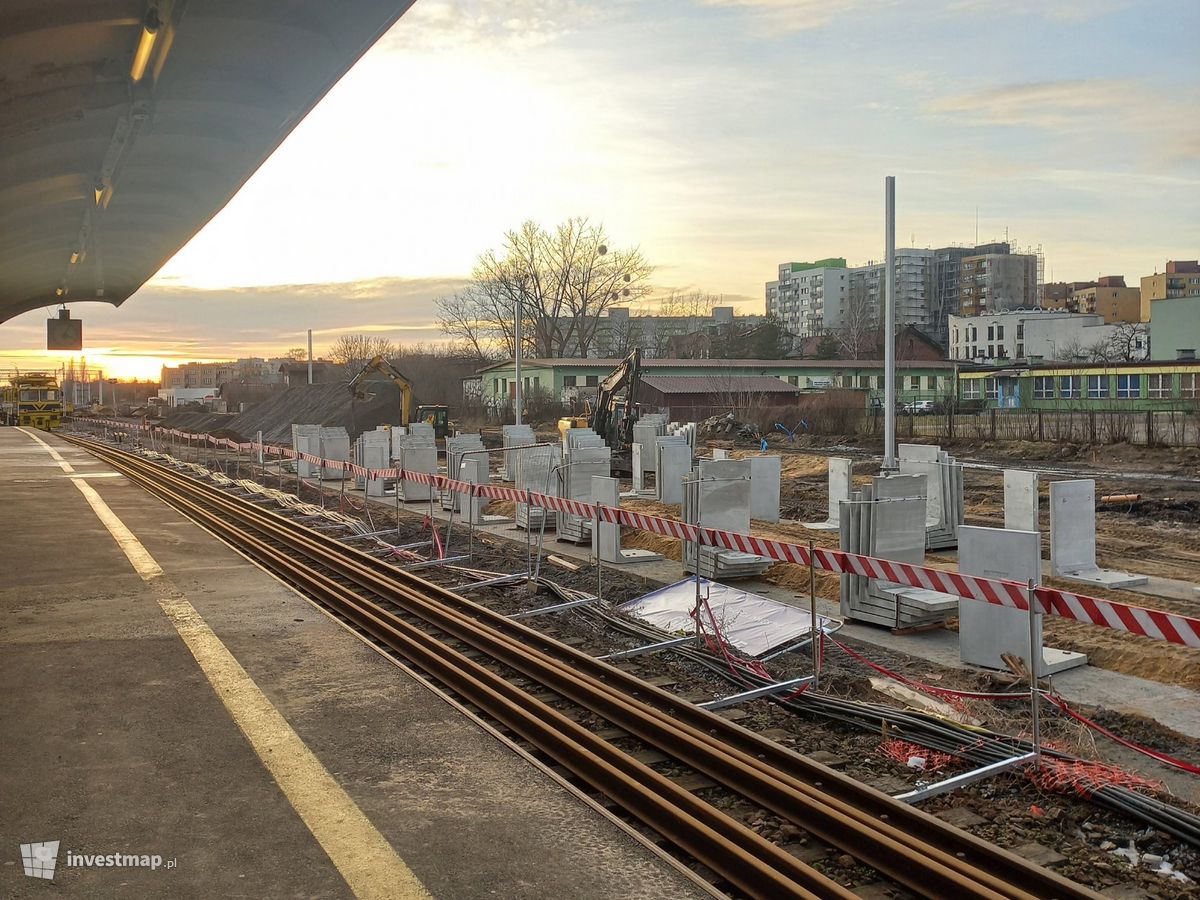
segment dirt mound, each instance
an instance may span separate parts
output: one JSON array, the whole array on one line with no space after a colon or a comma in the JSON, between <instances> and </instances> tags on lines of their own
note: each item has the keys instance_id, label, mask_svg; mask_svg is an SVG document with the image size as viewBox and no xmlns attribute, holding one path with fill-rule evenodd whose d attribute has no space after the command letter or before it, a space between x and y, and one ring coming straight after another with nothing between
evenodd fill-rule
<instances>
[{"instance_id":1,"label":"dirt mound","mask_svg":"<svg viewBox=\"0 0 1200 900\"><path fill-rule=\"evenodd\" d=\"M371 381L365 399L355 399L345 382L308 385L294 385L269 400L233 417L225 426L242 440L253 440L260 429L265 441L291 446L291 424L311 424L334 427L345 427L352 441L363 432L382 424L400 424L400 393L394 384Z\"/></svg>"}]
</instances>

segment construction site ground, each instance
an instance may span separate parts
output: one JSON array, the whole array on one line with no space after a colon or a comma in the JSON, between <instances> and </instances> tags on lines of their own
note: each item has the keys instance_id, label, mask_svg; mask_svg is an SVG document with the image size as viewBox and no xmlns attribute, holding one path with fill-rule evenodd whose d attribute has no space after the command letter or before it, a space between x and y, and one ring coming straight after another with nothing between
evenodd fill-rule
<instances>
[{"instance_id":1,"label":"construction site ground","mask_svg":"<svg viewBox=\"0 0 1200 900\"><path fill-rule=\"evenodd\" d=\"M1200 877L1200 854L1166 835L1100 808L1085 799L1031 783L1023 774L999 776L923 803L922 807L980 836L1048 862L1064 874L1104 888L1113 897L1187 897ZM1200 693L1090 667L1056 677L1054 687L1068 700L1123 736L1186 759L1200 758ZM962 764L947 763L936 772L917 772L880 755L881 736L834 721L786 712L765 701L746 704L742 723L892 794L964 770ZM958 664L956 635L947 631L897 636L883 629L849 624L836 637L888 669L918 681L960 690L994 690L1013 685L1013 677ZM1187 809L1200 809L1200 781L1099 737L1062 716L1050 716L1042 721L1047 744L1086 758L1102 760L1160 785L1161 793ZM511 573L525 570L526 534L509 523L476 527L471 536L471 558L445 570L425 569L422 574L448 584L465 579L467 570ZM558 541L550 530L545 537L542 576L563 586L595 593L597 574L587 546ZM682 577L678 561L668 560L602 570L604 598L615 604ZM870 669L831 648L822 665L822 690L845 698L898 705L872 687ZM666 654L636 658L637 672L643 677L678 682L714 698L730 689L712 674ZM545 632L596 654L623 647L579 614L569 613L528 620ZM1030 714L1026 703L995 704L969 701L961 711L999 732L1026 735ZM471 598L506 612L548 605L554 598L530 593L523 583L471 591ZM1164 853L1193 883L1182 883L1128 864L1112 851L1133 846L1141 853ZM404 543L427 535L428 502L401 506L397 539ZM738 582L740 586L783 602L807 606L807 572L803 591L767 581ZM780 679L810 673L813 663L807 652L793 652L773 660L768 667ZM350 511L363 500L361 492L324 487L325 503ZM382 529L396 523L394 499L370 503L372 526ZM468 531L457 516L448 556L467 553ZM1169 716L1146 715L1149 696L1168 700ZM813 856L825 867L849 866L853 862L834 854L821 861L821 847L813 847ZM828 592L818 600L819 613L837 615L836 602ZM449 514L433 503L433 513L444 529ZM316 485L304 484L302 494L311 501L317 499ZM625 544L639 543L627 532Z\"/></svg>"}]
</instances>

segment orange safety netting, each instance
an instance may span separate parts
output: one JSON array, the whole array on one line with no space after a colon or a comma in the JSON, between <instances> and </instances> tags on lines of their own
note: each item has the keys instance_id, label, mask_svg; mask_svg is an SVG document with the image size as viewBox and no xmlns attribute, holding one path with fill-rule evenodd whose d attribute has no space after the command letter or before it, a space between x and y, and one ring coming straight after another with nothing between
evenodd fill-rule
<instances>
[{"instance_id":1,"label":"orange safety netting","mask_svg":"<svg viewBox=\"0 0 1200 900\"><path fill-rule=\"evenodd\" d=\"M1127 772L1115 766L1096 761L1072 760L1043 756L1038 766L1031 766L1026 769L1028 775L1035 785L1045 790L1079 794L1086 798L1102 787L1114 786L1147 793L1162 791L1161 783Z\"/></svg>"},{"instance_id":2,"label":"orange safety netting","mask_svg":"<svg viewBox=\"0 0 1200 900\"><path fill-rule=\"evenodd\" d=\"M946 753L925 748L917 744L897 739L884 740L877 749L882 755L902 765L907 765L909 760L914 757L926 760L921 768L928 772L937 771L954 761L954 757Z\"/></svg>"}]
</instances>

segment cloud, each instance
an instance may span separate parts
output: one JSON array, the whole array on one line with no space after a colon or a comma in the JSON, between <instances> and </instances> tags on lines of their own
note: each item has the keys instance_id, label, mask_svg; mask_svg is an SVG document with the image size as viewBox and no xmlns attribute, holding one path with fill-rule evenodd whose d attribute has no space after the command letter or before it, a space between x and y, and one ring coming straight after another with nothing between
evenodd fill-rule
<instances>
[{"instance_id":1,"label":"cloud","mask_svg":"<svg viewBox=\"0 0 1200 900\"><path fill-rule=\"evenodd\" d=\"M984 13L997 13L1007 16L1038 16L1055 22L1079 23L1131 6L1130 0L1010 0L1003 4L998 4L993 0L952 0L947 7L948 11L973 14Z\"/></svg>"},{"instance_id":2,"label":"cloud","mask_svg":"<svg viewBox=\"0 0 1200 900\"><path fill-rule=\"evenodd\" d=\"M470 45L495 45L512 49L523 49L551 43L579 28L590 26L617 12L619 7L629 5L629 0L600 4L577 0L422 0L414 5L380 43L384 49L442 49Z\"/></svg>"},{"instance_id":3,"label":"cloud","mask_svg":"<svg viewBox=\"0 0 1200 900\"><path fill-rule=\"evenodd\" d=\"M981 125L1030 125L1057 130L1065 130L1101 124L1107 127L1112 124L1112 114L1116 107L1132 107L1144 98L1144 92L1133 82L1115 79L1084 79L1005 85L943 97L932 101L927 108L934 113L958 116Z\"/></svg>"},{"instance_id":4,"label":"cloud","mask_svg":"<svg viewBox=\"0 0 1200 900\"><path fill-rule=\"evenodd\" d=\"M840 17L868 6L893 5L889 0L698 0L702 5L713 7L733 7L746 9L758 17L762 24L774 30L792 32L820 28Z\"/></svg>"}]
</instances>

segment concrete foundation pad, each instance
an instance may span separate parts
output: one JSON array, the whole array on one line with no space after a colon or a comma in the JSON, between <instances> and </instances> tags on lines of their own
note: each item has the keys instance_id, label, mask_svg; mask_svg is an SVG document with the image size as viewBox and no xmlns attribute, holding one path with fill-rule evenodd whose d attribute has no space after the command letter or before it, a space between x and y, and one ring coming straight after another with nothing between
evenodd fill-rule
<instances>
[{"instance_id":1,"label":"concrete foundation pad","mask_svg":"<svg viewBox=\"0 0 1200 900\"><path fill-rule=\"evenodd\" d=\"M621 549L619 560L605 560L606 563L613 564L631 564L651 562L657 561L663 559L661 555L648 550L636 549Z\"/></svg>"},{"instance_id":2,"label":"concrete foundation pad","mask_svg":"<svg viewBox=\"0 0 1200 900\"><path fill-rule=\"evenodd\" d=\"M1056 573L1057 577L1112 588L1119 588L1142 585L1148 583L1148 577L1124 572L1097 568L1083 568L1073 571L1060 571Z\"/></svg>"},{"instance_id":3,"label":"concrete foundation pad","mask_svg":"<svg viewBox=\"0 0 1200 900\"><path fill-rule=\"evenodd\" d=\"M1051 648L1043 647L1042 654L1042 666L1039 674L1043 677L1058 674L1087 664L1087 656L1082 653Z\"/></svg>"},{"instance_id":4,"label":"concrete foundation pad","mask_svg":"<svg viewBox=\"0 0 1200 900\"><path fill-rule=\"evenodd\" d=\"M821 531L837 531L840 527L839 522L827 522L801 523L803 527L810 530Z\"/></svg>"}]
</instances>

